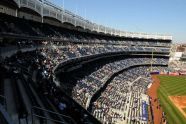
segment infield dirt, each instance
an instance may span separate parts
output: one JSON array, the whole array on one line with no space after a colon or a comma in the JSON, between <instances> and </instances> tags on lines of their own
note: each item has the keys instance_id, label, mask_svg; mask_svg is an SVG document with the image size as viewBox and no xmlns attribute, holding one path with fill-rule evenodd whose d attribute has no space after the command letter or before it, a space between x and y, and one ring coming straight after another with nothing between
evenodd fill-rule
<instances>
[{"instance_id":1,"label":"infield dirt","mask_svg":"<svg viewBox=\"0 0 186 124\"><path fill-rule=\"evenodd\" d=\"M169 98L171 101L179 110L184 116L186 119L186 112L184 110L186 107L186 96L169 96Z\"/></svg>"}]
</instances>

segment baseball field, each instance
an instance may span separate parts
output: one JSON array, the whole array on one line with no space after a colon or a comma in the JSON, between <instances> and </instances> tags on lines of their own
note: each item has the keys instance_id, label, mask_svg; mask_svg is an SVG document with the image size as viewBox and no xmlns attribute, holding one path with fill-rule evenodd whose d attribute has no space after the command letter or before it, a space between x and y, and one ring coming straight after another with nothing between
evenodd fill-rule
<instances>
[{"instance_id":1,"label":"baseball field","mask_svg":"<svg viewBox=\"0 0 186 124\"><path fill-rule=\"evenodd\" d=\"M167 121L170 124L186 124L186 75L185 77L181 76L173 76L159 75L158 77L160 82L160 86L158 89L158 98L160 99L160 103L166 115Z\"/></svg>"}]
</instances>

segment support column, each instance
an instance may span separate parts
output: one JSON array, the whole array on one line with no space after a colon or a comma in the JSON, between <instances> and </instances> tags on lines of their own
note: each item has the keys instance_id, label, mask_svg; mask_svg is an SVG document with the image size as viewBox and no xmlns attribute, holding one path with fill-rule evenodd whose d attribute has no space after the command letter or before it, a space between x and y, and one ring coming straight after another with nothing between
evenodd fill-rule
<instances>
[{"instance_id":1,"label":"support column","mask_svg":"<svg viewBox=\"0 0 186 124\"><path fill-rule=\"evenodd\" d=\"M18 0L18 6L20 9L21 5L21 0Z\"/></svg>"},{"instance_id":2,"label":"support column","mask_svg":"<svg viewBox=\"0 0 186 124\"><path fill-rule=\"evenodd\" d=\"M44 1L42 1L41 10L41 21L43 24L43 11L44 5Z\"/></svg>"},{"instance_id":3,"label":"support column","mask_svg":"<svg viewBox=\"0 0 186 124\"><path fill-rule=\"evenodd\" d=\"M43 15L42 17L41 20L42 18L41 22L43 23Z\"/></svg>"}]
</instances>

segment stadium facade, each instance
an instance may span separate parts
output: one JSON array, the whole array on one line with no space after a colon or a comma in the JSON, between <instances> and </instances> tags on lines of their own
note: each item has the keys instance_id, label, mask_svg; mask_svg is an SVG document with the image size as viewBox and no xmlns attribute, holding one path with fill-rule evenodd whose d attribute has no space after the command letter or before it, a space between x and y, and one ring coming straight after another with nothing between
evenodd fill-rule
<instances>
[{"instance_id":1,"label":"stadium facade","mask_svg":"<svg viewBox=\"0 0 186 124\"><path fill-rule=\"evenodd\" d=\"M9 8L2 6L0 11L4 13L12 15L12 16L24 17L27 19L32 19L32 20L44 22L44 17L49 17L57 20L62 23L69 23L75 26L76 27L81 27L81 28L89 30L93 32L94 31L96 32L108 34L123 37L140 38L151 39L155 39L172 40L172 36L164 35L157 35L142 33L127 32L103 26L104 25L99 25L83 18L69 11L59 7L55 5L48 1L44 0L14 0L16 7L14 8ZM36 13L38 14L38 16L28 15L30 14L18 11L22 8L26 8L30 9ZM52 23L48 22L51 24L54 24Z\"/></svg>"}]
</instances>

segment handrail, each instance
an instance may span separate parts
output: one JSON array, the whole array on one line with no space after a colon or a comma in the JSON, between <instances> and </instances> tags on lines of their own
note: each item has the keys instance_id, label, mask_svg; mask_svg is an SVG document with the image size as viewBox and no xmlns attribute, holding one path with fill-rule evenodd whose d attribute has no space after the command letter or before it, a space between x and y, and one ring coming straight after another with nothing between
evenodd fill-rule
<instances>
[{"instance_id":1,"label":"handrail","mask_svg":"<svg viewBox=\"0 0 186 124\"><path fill-rule=\"evenodd\" d=\"M60 124L64 124L66 123L60 120L53 119L46 117L36 114L34 114L34 109L37 110L35 109L40 110L53 114L66 118L70 120L71 123L72 121L72 124L76 124L76 122L69 116L64 115L53 111L42 108L36 106L32 106L31 111L32 120L32 124L34 124L33 121L34 123L33 118L34 116L40 118L48 120L55 122L62 123Z\"/></svg>"},{"instance_id":2,"label":"handrail","mask_svg":"<svg viewBox=\"0 0 186 124\"><path fill-rule=\"evenodd\" d=\"M32 124L34 124L33 121L34 123L33 118L33 116L44 119L48 120L59 123L64 124L65 124L65 122L56 120L55 119L51 119L46 117L35 114L32 113Z\"/></svg>"}]
</instances>

